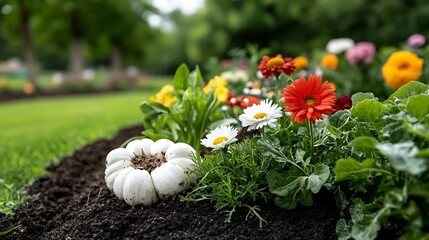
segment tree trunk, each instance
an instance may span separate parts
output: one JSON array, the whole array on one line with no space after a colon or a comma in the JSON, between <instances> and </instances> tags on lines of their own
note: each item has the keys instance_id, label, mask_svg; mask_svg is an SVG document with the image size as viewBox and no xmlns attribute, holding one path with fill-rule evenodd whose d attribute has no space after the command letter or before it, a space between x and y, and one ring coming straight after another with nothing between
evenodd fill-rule
<instances>
[{"instance_id":1,"label":"tree trunk","mask_svg":"<svg viewBox=\"0 0 429 240\"><path fill-rule=\"evenodd\" d=\"M81 28L78 22L78 14L76 11L72 11L71 16L71 25L72 49L71 70L71 74L72 80L77 81L82 81L83 79L83 39Z\"/></svg>"},{"instance_id":2,"label":"tree trunk","mask_svg":"<svg viewBox=\"0 0 429 240\"><path fill-rule=\"evenodd\" d=\"M112 83L113 83L121 79L123 71L122 72L121 55L121 49L118 44L112 43L112 47L111 64L111 76L110 78Z\"/></svg>"},{"instance_id":3,"label":"tree trunk","mask_svg":"<svg viewBox=\"0 0 429 240\"><path fill-rule=\"evenodd\" d=\"M30 28L30 15L28 11L28 9L24 2L24 0L19 0L18 3L20 7L21 32L23 37L24 50L25 62L28 74L28 80L36 86L37 86L37 75L35 65L34 53L34 49L32 40L32 36Z\"/></svg>"}]
</instances>

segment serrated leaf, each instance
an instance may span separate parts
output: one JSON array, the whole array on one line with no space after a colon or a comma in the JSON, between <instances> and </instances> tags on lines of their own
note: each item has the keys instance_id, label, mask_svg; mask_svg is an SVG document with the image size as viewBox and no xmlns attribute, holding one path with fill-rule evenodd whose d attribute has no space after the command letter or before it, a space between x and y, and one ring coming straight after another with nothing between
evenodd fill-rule
<instances>
[{"instance_id":1,"label":"serrated leaf","mask_svg":"<svg viewBox=\"0 0 429 240\"><path fill-rule=\"evenodd\" d=\"M370 92L366 93L359 92L352 95L352 105L354 106L358 104L360 102L367 99L377 99L374 96L374 94Z\"/></svg>"},{"instance_id":2,"label":"serrated leaf","mask_svg":"<svg viewBox=\"0 0 429 240\"><path fill-rule=\"evenodd\" d=\"M394 92L388 99L388 100L393 101L396 99L401 99L403 100L415 95L421 94L426 92L429 88L427 85L419 82L413 81L411 81Z\"/></svg>"},{"instance_id":3,"label":"serrated leaf","mask_svg":"<svg viewBox=\"0 0 429 240\"><path fill-rule=\"evenodd\" d=\"M188 87L189 70L187 66L183 62L177 69L174 76L174 89L177 90L185 91Z\"/></svg>"},{"instance_id":4,"label":"serrated leaf","mask_svg":"<svg viewBox=\"0 0 429 240\"><path fill-rule=\"evenodd\" d=\"M425 159L417 157L416 156L419 150L412 141L397 143L396 144L388 143L380 143L376 144L377 149L387 158L394 168L398 170L407 172L414 175L424 172L427 168Z\"/></svg>"},{"instance_id":5,"label":"serrated leaf","mask_svg":"<svg viewBox=\"0 0 429 240\"><path fill-rule=\"evenodd\" d=\"M304 162L304 157L306 152L303 150L299 148L296 151L295 156L295 160L298 162Z\"/></svg>"},{"instance_id":6,"label":"serrated leaf","mask_svg":"<svg viewBox=\"0 0 429 240\"><path fill-rule=\"evenodd\" d=\"M352 147L360 148L364 148L375 149L375 145L377 142L377 140L375 138L366 136L360 136L362 137L358 137L352 140L348 145Z\"/></svg>"},{"instance_id":7,"label":"serrated leaf","mask_svg":"<svg viewBox=\"0 0 429 240\"><path fill-rule=\"evenodd\" d=\"M348 158L346 159L341 159L336 162L336 165L333 170L336 176L335 177L337 181L341 181L347 179L352 179L358 177L364 177L368 176L370 171L375 170L374 166L375 164L375 160L370 158L365 160L361 163L352 158Z\"/></svg>"},{"instance_id":8,"label":"serrated leaf","mask_svg":"<svg viewBox=\"0 0 429 240\"><path fill-rule=\"evenodd\" d=\"M426 117L429 113L429 96L425 95L419 95L415 96L411 96L408 100L406 111L415 117L420 121Z\"/></svg>"}]
</instances>

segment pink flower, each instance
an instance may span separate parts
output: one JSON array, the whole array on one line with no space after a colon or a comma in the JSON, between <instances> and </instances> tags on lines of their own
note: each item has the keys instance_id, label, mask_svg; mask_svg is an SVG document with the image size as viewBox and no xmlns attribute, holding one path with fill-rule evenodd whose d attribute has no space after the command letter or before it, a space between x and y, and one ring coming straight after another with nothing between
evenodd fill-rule
<instances>
[{"instance_id":1,"label":"pink flower","mask_svg":"<svg viewBox=\"0 0 429 240\"><path fill-rule=\"evenodd\" d=\"M409 46L413 48L418 48L422 47L425 43L426 39L422 34L414 34L410 36L407 41Z\"/></svg>"},{"instance_id":2,"label":"pink flower","mask_svg":"<svg viewBox=\"0 0 429 240\"><path fill-rule=\"evenodd\" d=\"M374 44L370 42L358 42L353 48L349 49L346 53L346 58L348 62L354 65L355 65L361 62L365 64L371 64L375 55L376 51Z\"/></svg>"}]
</instances>

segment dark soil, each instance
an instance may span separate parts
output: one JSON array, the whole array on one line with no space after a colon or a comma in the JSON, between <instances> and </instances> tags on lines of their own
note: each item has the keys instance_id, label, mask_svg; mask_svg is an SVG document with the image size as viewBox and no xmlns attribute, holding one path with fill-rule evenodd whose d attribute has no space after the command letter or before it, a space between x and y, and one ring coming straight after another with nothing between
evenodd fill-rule
<instances>
[{"instance_id":1,"label":"dark soil","mask_svg":"<svg viewBox=\"0 0 429 240\"><path fill-rule=\"evenodd\" d=\"M141 128L135 127L121 131L113 140L101 140L75 152L73 156L65 157L58 166L49 167L50 175L42 178L29 187L28 192L36 196L18 208L12 217L0 216L0 231L19 225L17 229L3 237L9 239L190 239L336 239L335 226L340 217L331 195L325 193L315 197L315 204L311 207L301 207L292 211L278 209L271 203L260 206L263 217L270 223L266 227L259 228L259 222L255 217L245 220L246 212L238 211L230 224L224 222L225 217L224 213L216 211L212 204L208 202L192 203L181 202L177 199L157 203L149 207L130 207L123 201L118 200L106 187L104 180L105 157L109 151L117 147L127 139L140 133Z\"/></svg>"}]
</instances>

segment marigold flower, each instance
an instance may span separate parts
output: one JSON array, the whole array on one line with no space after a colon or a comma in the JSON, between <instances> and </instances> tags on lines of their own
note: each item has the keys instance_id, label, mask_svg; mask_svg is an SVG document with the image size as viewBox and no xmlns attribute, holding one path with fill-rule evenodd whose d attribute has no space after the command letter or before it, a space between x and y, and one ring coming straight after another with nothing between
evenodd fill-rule
<instances>
[{"instance_id":1,"label":"marigold flower","mask_svg":"<svg viewBox=\"0 0 429 240\"><path fill-rule=\"evenodd\" d=\"M294 59L294 65L296 68L296 70L301 69L303 69L307 67L309 63L308 59L304 56L299 56L295 58Z\"/></svg>"},{"instance_id":2,"label":"marigold flower","mask_svg":"<svg viewBox=\"0 0 429 240\"><path fill-rule=\"evenodd\" d=\"M280 95L284 98L283 102L286 107L285 112L292 112L291 119L299 123L303 123L307 118L314 124L317 119L322 119L322 114L331 114L334 110L336 97L334 91L327 81L322 83L322 76L309 75L308 82L304 77L293 81L293 84L285 87L284 92Z\"/></svg>"},{"instance_id":3,"label":"marigold flower","mask_svg":"<svg viewBox=\"0 0 429 240\"><path fill-rule=\"evenodd\" d=\"M178 99L170 94L174 91L174 87L170 84L167 84L162 87L162 89L154 96L150 97L150 101L160 103L167 107L169 107L174 104L177 100Z\"/></svg>"},{"instance_id":4,"label":"marigold flower","mask_svg":"<svg viewBox=\"0 0 429 240\"><path fill-rule=\"evenodd\" d=\"M275 73L279 74L283 73L289 75L294 71L295 67L294 63L292 58L285 58L280 54L279 54L275 57L263 56L261 62L259 63L258 70L260 70L266 79L270 77Z\"/></svg>"},{"instance_id":5,"label":"marigold flower","mask_svg":"<svg viewBox=\"0 0 429 240\"><path fill-rule=\"evenodd\" d=\"M324 55L321 61L321 65L326 68L334 70L338 67L339 60L337 56L334 54L328 54Z\"/></svg>"},{"instance_id":6,"label":"marigold flower","mask_svg":"<svg viewBox=\"0 0 429 240\"><path fill-rule=\"evenodd\" d=\"M421 76L422 72L423 64L423 59L420 58L415 54L409 51L398 51L391 54L391 55L383 66L382 68L382 72L384 79L389 86L394 89L397 89L409 82L417 80Z\"/></svg>"}]
</instances>

